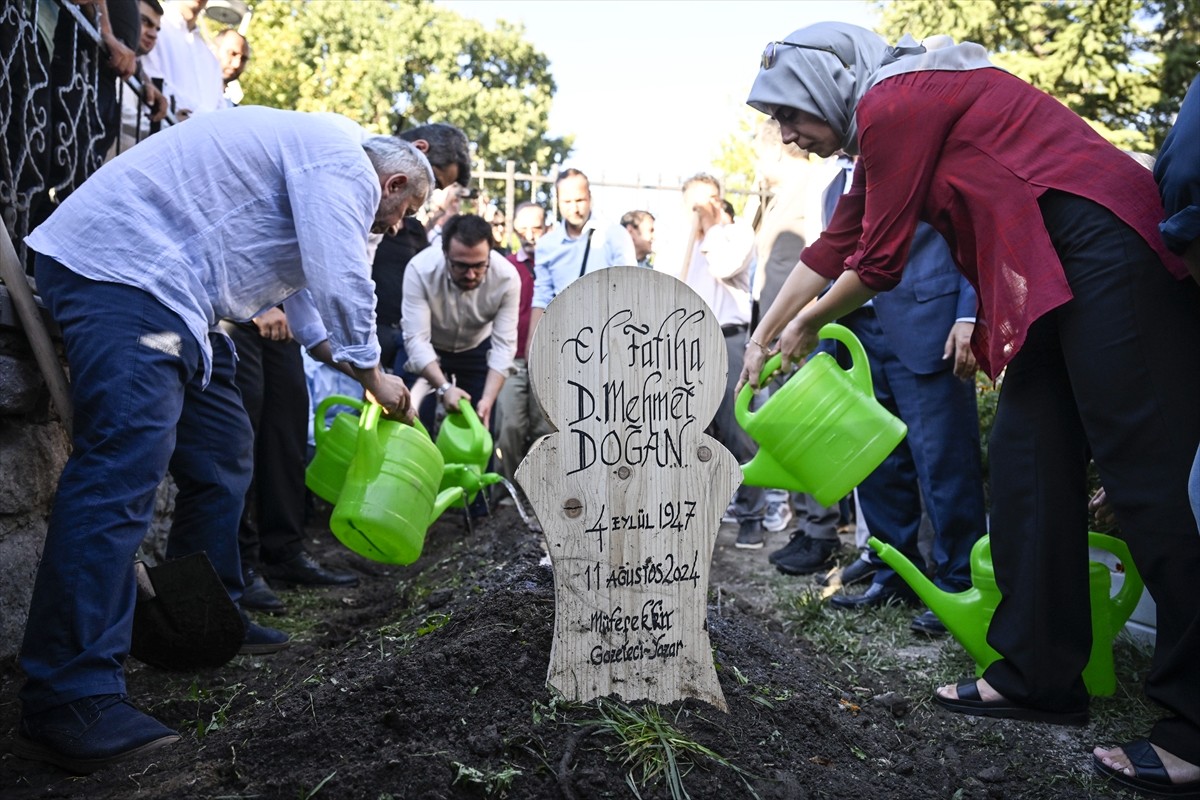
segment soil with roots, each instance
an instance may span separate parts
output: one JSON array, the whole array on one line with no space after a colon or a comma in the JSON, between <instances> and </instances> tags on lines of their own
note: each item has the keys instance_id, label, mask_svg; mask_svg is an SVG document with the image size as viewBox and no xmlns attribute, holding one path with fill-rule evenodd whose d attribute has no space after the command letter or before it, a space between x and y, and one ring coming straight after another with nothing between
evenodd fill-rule
<instances>
[{"instance_id":1,"label":"soil with roots","mask_svg":"<svg viewBox=\"0 0 1200 800\"><path fill-rule=\"evenodd\" d=\"M958 645L912 638L911 652L874 671L859 663L835 663L815 650L784 612L783 596L810 579L784 579L767 563L767 553L787 540L776 533L763 551L736 550L732 530L722 529L714 556L709 615L710 635L728 714L694 700L654 709L689 743L708 748L705 754L677 746L678 783L655 770L664 760L631 761L612 730L597 723L604 708L555 699L546 686L554 611L553 577L538 533L530 532L511 507L502 507L469 529L461 513L449 512L431 529L422 559L410 567L389 567L361 559L340 546L318 519L310 529L309 549L325 564L357 571L362 580L354 589L282 590L290 614L259 619L294 633L292 647L269 657L240 656L221 669L193 673L161 672L130 660L127 666L129 693L138 706L180 731L182 740L149 756L78 778L10 754L19 716L19 672L11 662L0 668L0 798L111 798L568 798L1089 798L1122 796L1091 775L1090 746L1101 742L1097 727L1076 729L947 715L929 701L934 682L927 669L942 649Z\"/></svg>"}]
</instances>

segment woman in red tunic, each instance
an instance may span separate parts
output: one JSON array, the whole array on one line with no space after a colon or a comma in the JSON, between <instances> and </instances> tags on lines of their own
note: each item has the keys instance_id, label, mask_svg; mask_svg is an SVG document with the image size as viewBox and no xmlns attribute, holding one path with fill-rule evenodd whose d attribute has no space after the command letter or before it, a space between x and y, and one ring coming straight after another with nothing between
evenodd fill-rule
<instances>
[{"instance_id":1,"label":"woman in red tunic","mask_svg":"<svg viewBox=\"0 0 1200 800\"><path fill-rule=\"evenodd\" d=\"M784 140L825 158L841 150L861 156L853 184L821 238L807 249L749 343L742 381L756 383L766 355L777 350L791 363L812 352L819 328L898 284L917 221L927 221L946 239L961 270L978 291L980 307L972 345L981 366L993 378L1006 369L990 445L992 554L1002 595L987 640L1002 656L980 678L937 689L935 700L954 712L1070 724L1086 722L1088 697L1081 675L1091 648L1087 539L1087 462L1094 459L1139 570L1158 604L1157 649L1145 692L1170 712L1145 739L1093 753L1097 770L1138 790L1200 789L1200 595L1193 588L1200 571L1200 537L1188 503L1187 477L1200 437L1200 291L1158 236L1161 202L1151 173L1101 138L1057 100L990 64L982 47L969 43L926 48L907 37L893 48L865 28L821 22L768 45L748 103L779 122Z\"/></svg>"}]
</instances>

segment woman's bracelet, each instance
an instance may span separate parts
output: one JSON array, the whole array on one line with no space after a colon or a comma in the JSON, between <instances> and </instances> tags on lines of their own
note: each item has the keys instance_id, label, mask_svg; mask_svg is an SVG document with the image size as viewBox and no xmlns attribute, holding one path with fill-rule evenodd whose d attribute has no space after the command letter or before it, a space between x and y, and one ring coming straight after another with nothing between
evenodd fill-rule
<instances>
[{"instance_id":1,"label":"woman's bracelet","mask_svg":"<svg viewBox=\"0 0 1200 800\"><path fill-rule=\"evenodd\" d=\"M748 339L747 345L748 347L751 343L759 348L764 352L769 352L769 348L756 340L751 336Z\"/></svg>"}]
</instances>

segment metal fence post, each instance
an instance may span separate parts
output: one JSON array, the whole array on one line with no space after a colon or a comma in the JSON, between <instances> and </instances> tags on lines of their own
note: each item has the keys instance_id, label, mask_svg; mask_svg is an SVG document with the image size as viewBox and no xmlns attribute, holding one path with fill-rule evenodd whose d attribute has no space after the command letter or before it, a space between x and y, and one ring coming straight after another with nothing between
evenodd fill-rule
<instances>
[{"instance_id":1,"label":"metal fence post","mask_svg":"<svg viewBox=\"0 0 1200 800\"><path fill-rule=\"evenodd\" d=\"M505 189L505 220L504 239L507 244L511 240L513 228L513 218L515 210L515 160L506 160L506 166Z\"/></svg>"}]
</instances>

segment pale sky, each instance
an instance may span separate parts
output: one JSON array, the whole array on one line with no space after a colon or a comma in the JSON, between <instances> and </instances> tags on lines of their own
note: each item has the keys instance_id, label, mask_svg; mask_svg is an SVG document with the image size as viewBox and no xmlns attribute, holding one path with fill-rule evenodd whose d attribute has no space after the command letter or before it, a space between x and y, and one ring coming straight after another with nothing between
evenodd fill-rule
<instances>
[{"instance_id":1,"label":"pale sky","mask_svg":"<svg viewBox=\"0 0 1200 800\"><path fill-rule=\"evenodd\" d=\"M548 56L557 88L550 119L552 135L576 134L576 146L570 165L621 180L689 175L708 166L724 138L736 128L765 43L808 24L832 19L872 27L875 16L861 0L441 0L437 4L492 27L497 17L525 25L528 41Z\"/></svg>"},{"instance_id":2,"label":"pale sky","mask_svg":"<svg viewBox=\"0 0 1200 800\"><path fill-rule=\"evenodd\" d=\"M658 220L660 257L684 226L679 189L661 191L605 188L603 182L679 185L680 179L710 168L722 142L737 127L766 42L784 39L793 30L816 22L835 20L873 27L876 17L865 0L437 0L438 4L493 28L497 17L525 25L527 40L548 57L557 88L550 116L551 136L575 134L575 148L565 165L583 170L592 179L594 213L614 222L627 210L648 209Z\"/></svg>"}]
</instances>

